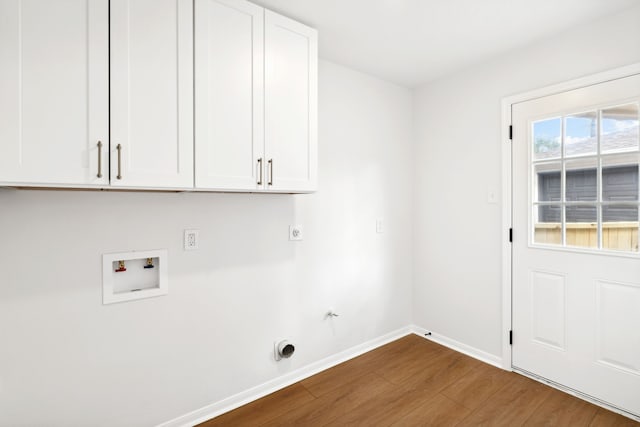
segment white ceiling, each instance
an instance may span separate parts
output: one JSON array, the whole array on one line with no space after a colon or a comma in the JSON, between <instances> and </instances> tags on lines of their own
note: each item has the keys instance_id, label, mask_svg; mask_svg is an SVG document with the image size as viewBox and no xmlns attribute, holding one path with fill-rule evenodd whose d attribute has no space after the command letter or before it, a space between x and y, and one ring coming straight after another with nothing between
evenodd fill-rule
<instances>
[{"instance_id":1,"label":"white ceiling","mask_svg":"<svg viewBox=\"0 0 640 427\"><path fill-rule=\"evenodd\" d=\"M575 26L581 25L639 4L638 0L253 0L265 7L305 23L319 30L320 56L324 58L408 87L412 87L496 55L553 35Z\"/></svg>"}]
</instances>

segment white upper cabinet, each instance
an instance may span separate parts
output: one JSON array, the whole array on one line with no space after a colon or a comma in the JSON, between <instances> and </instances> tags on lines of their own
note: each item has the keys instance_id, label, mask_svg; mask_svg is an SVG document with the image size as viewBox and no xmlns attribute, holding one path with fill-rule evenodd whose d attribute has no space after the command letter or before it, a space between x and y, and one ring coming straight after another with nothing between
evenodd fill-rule
<instances>
[{"instance_id":1,"label":"white upper cabinet","mask_svg":"<svg viewBox=\"0 0 640 427\"><path fill-rule=\"evenodd\" d=\"M255 190L263 188L264 178L263 75L264 9L244 0L195 0L195 184L198 189Z\"/></svg>"},{"instance_id":2,"label":"white upper cabinet","mask_svg":"<svg viewBox=\"0 0 640 427\"><path fill-rule=\"evenodd\" d=\"M0 0L0 186L80 187L278 192L290 193L315 191L317 184L317 31L244 0Z\"/></svg>"},{"instance_id":3,"label":"white upper cabinet","mask_svg":"<svg viewBox=\"0 0 640 427\"><path fill-rule=\"evenodd\" d=\"M108 38L109 0L68 0L63 2L47 0L0 0L0 183L11 185L104 185L108 183L108 136Z\"/></svg>"},{"instance_id":4,"label":"white upper cabinet","mask_svg":"<svg viewBox=\"0 0 640 427\"><path fill-rule=\"evenodd\" d=\"M313 29L267 10L265 14L265 154L267 169L267 190L282 192L314 191L317 185L317 32Z\"/></svg>"},{"instance_id":5,"label":"white upper cabinet","mask_svg":"<svg viewBox=\"0 0 640 427\"><path fill-rule=\"evenodd\" d=\"M110 56L111 84L111 186L157 188L193 188L193 9L191 0L111 0Z\"/></svg>"},{"instance_id":6,"label":"white upper cabinet","mask_svg":"<svg viewBox=\"0 0 640 427\"><path fill-rule=\"evenodd\" d=\"M195 144L196 188L237 191L307 192L316 190L317 176L317 34L315 30L243 0L195 0Z\"/></svg>"}]
</instances>

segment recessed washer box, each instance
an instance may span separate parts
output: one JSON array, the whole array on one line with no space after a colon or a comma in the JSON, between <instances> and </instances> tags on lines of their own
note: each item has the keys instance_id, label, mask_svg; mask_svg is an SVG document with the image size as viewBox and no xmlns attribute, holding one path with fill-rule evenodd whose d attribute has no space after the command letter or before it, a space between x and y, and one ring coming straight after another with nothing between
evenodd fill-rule
<instances>
[{"instance_id":1,"label":"recessed washer box","mask_svg":"<svg viewBox=\"0 0 640 427\"><path fill-rule=\"evenodd\" d=\"M137 251L103 254L103 304L108 304L158 296L168 294L167 249Z\"/></svg>"}]
</instances>

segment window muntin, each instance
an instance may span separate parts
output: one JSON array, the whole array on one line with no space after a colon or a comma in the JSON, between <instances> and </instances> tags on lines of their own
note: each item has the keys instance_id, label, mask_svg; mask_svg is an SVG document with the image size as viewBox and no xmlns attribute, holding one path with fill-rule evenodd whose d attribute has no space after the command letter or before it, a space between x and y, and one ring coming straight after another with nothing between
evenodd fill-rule
<instances>
[{"instance_id":1,"label":"window muntin","mask_svg":"<svg viewBox=\"0 0 640 427\"><path fill-rule=\"evenodd\" d=\"M532 243L539 244L613 251L638 252L639 187L638 182L640 153L638 102L538 120L533 123L531 129L531 167Z\"/></svg>"}]
</instances>

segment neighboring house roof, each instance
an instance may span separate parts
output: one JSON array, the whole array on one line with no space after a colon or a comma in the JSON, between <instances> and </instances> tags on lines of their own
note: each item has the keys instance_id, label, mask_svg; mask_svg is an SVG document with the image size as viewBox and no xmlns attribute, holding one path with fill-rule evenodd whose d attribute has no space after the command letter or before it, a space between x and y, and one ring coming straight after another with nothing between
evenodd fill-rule
<instances>
[{"instance_id":1,"label":"neighboring house roof","mask_svg":"<svg viewBox=\"0 0 640 427\"><path fill-rule=\"evenodd\" d=\"M637 125L620 131L612 132L602 135L601 143L603 151L612 153L638 150L639 145L639 127ZM565 141L565 157L595 154L597 145L597 138L595 136L584 138L571 138ZM555 149L545 151L538 151L536 154L536 161L559 157L559 150Z\"/></svg>"}]
</instances>

